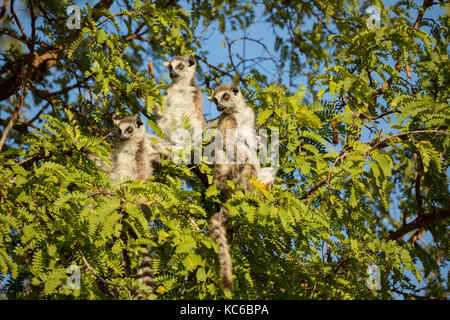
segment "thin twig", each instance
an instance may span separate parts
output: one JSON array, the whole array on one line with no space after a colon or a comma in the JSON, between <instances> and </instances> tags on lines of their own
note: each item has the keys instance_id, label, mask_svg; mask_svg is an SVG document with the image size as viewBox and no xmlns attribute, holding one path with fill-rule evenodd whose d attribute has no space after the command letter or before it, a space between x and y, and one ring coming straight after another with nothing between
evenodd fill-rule
<instances>
[{"instance_id":1,"label":"thin twig","mask_svg":"<svg viewBox=\"0 0 450 320\"><path fill-rule=\"evenodd\" d=\"M4 0L4 2L2 8L0 12L0 25L2 24L4 16L5 16L9 0Z\"/></svg>"},{"instance_id":2,"label":"thin twig","mask_svg":"<svg viewBox=\"0 0 450 320\"><path fill-rule=\"evenodd\" d=\"M11 3L10 8L10 12L14 19L20 31L26 42L28 41L28 38L21 24L20 23L18 18L15 12L14 7L14 0L12 0Z\"/></svg>"},{"instance_id":3,"label":"thin twig","mask_svg":"<svg viewBox=\"0 0 450 320\"><path fill-rule=\"evenodd\" d=\"M418 29L423 18L424 14L427 9L433 5L433 0L424 0L421 8L415 22L413 26L413 29L417 30ZM382 94L387 88L391 86L393 79L391 76L380 88L376 90L374 97L375 98L376 98ZM400 71L401 67L402 67L403 63L397 62L395 66L396 71Z\"/></svg>"},{"instance_id":4,"label":"thin twig","mask_svg":"<svg viewBox=\"0 0 450 320\"><path fill-rule=\"evenodd\" d=\"M15 123L16 123L18 116L19 113L22 108L24 101L26 95L28 91L28 88L24 88L22 93L19 97L15 108L7 126L6 127L0 140L0 152L1 152L5 143L10 130L11 130Z\"/></svg>"},{"instance_id":5,"label":"thin twig","mask_svg":"<svg viewBox=\"0 0 450 320\"><path fill-rule=\"evenodd\" d=\"M450 216L450 210L442 209L438 213L432 214L426 214L419 216L412 222L402 226L397 230L392 232L385 238L388 240L396 240L402 237L409 232L413 230L418 228L422 228L436 221L449 218Z\"/></svg>"},{"instance_id":6,"label":"thin twig","mask_svg":"<svg viewBox=\"0 0 450 320\"><path fill-rule=\"evenodd\" d=\"M450 132L446 131L432 130L418 130L414 131L404 132L397 134L393 135L381 140L376 143L374 143L369 151L366 152L366 156L367 155L372 151L382 144L397 137L408 135L426 133L435 133L439 134L450 135Z\"/></svg>"},{"instance_id":7,"label":"thin twig","mask_svg":"<svg viewBox=\"0 0 450 320\"><path fill-rule=\"evenodd\" d=\"M418 215L421 216L424 214L423 203L423 201L421 193L421 180L424 168L423 169L423 164L420 153L417 156L418 163L417 168L417 173L415 181L415 192L416 200L418 208Z\"/></svg>"},{"instance_id":8,"label":"thin twig","mask_svg":"<svg viewBox=\"0 0 450 320\"><path fill-rule=\"evenodd\" d=\"M82 250L78 250L78 252L81 256L83 262L87 269L93 273L96 278L100 280L103 283L107 285L110 285L122 288L123 289L128 293L130 300L132 300L132 296L128 288L122 285L109 282L104 279L98 274L96 270L92 268L85 257L81 251Z\"/></svg>"}]
</instances>

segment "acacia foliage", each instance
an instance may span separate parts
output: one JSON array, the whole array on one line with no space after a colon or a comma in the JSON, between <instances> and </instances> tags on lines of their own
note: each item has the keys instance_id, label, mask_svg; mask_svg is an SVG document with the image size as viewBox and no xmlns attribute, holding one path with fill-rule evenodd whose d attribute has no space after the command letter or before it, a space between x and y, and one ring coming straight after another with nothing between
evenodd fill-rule
<instances>
[{"instance_id":1,"label":"acacia foliage","mask_svg":"<svg viewBox=\"0 0 450 320\"><path fill-rule=\"evenodd\" d=\"M198 29L216 22L222 33L248 26L255 22L254 1L191 1L189 13L175 1L120 1L100 0L96 5L83 7L81 28L72 30L66 27L68 1L25 1L30 17L22 21L11 12L2 16L1 38L16 41L2 56L1 82L4 135L7 120L20 108L41 111L33 121L15 122L0 156L0 280L6 279L4 289L10 299L135 299L138 289L153 299L391 299L396 292L408 297L445 297L447 289L445 268L448 264L448 167L449 125L448 11L433 21L424 19L424 13L434 5L426 0L420 8L414 1L403 1L388 9L379 1L383 19L380 29L368 29L357 1L263 1L263 15L275 26L276 40L271 52L283 61L276 66L282 71L289 67L290 84L305 67L309 84L290 91L285 83L271 84L256 63L246 75L232 62L211 66ZM184 165L165 160L156 175L147 181L134 181L112 188L105 174L96 170L86 156L91 153L106 159L114 144L111 136L112 116L124 116L140 111L158 133L152 113L153 101L161 102L161 92L168 83L155 80L147 66L149 55L154 65L165 56L183 55L195 53L199 62L200 80L205 93L231 77L239 83L247 100L257 114L257 123L270 130L279 129L280 155L276 186L255 185L253 192L237 192L226 202L212 183L209 165ZM209 235L208 220L222 204L230 212L228 237L233 263L234 292L222 291L218 275L217 246ZM151 246L155 275L155 291L151 294L134 277L142 258L142 244ZM380 290L371 290L364 282L373 263L381 270ZM81 267L81 289L69 289L67 269L71 264ZM314 17L311 31L300 28L307 18ZM25 31L16 26L26 22L32 26ZM223 45L232 46L228 36Z\"/></svg>"}]
</instances>

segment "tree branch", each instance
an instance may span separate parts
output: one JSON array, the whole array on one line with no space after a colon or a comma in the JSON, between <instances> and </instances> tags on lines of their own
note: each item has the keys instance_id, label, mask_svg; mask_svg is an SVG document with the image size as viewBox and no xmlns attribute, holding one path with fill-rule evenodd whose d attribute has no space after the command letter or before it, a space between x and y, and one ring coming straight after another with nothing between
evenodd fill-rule
<instances>
[{"instance_id":1,"label":"tree branch","mask_svg":"<svg viewBox=\"0 0 450 320\"><path fill-rule=\"evenodd\" d=\"M39 78L43 76L47 70L55 65L60 52L60 48L49 50L40 55L35 53L33 58L31 60L31 70L27 76L27 68L20 70L14 70L13 75L7 78L0 83L0 101L8 98L15 93L21 82L26 78L27 82L32 82Z\"/></svg>"},{"instance_id":2,"label":"tree branch","mask_svg":"<svg viewBox=\"0 0 450 320\"><path fill-rule=\"evenodd\" d=\"M375 149L383 145L384 143L397 137L401 137L407 135L417 134L426 133L435 133L439 134L450 135L450 132L446 131L432 130L418 130L414 131L411 131L399 133L388 137L377 142L373 140L370 144L371 148L368 152L367 150L366 156L368 154Z\"/></svg>"},{"instance_id":3,"label":"tree branch","mask_svg":"<svg viewBox=\"0 0 450 320\"><path fill-rule=\"evenodd\" d=\"M413 26L413 29L417 30L418 29L423 18L424 14L427 9L433 5L433 0L424 0L421 8L415 22ZM379 96L389 87L390 87L393 81L393 78L391 77L377 90L375 94L375 98ZM395 66L396 71L400 71L402 64L403 63L397 62Z\"/></svg>"},{"instance_id":4,"label":"tree branch","mask_svg":"<svg viewBox=\"0 0 450 320\"><path fill-rule=\"evenodd\" d=\"M434 297L436 296L424 296L416 295L411 293L407 293L396 289L393 289L393 291L404 296L405 297L409 297L417 299L426 300L443 300L447 298L450 294L445 294L442 296Z\"/></svg>"},{"instance_id":5,"label":"tree branch","mask_svg":"<svg viewBox=\"0 0 450 320\"><path fill-rule=\"evenodd\" d=\"M206 188L208 188L210 185L208 181L207 175L205 173L201 172L199 168L197 166L193 166L195 167L191 168L192 172L196 174L205 187Z\"/></svg>"},{"instance_id":6,"label":"tree branch","mask_svg":"<svg viewBox=\"0 0 450 320\"><path fill-rule=\"evenodd\" d=\"M4 0L4 2L0 11L0 25L2 24L4 16L5 16L9 0Z\"/></svg>"},{"instance_id":7,"label":"tree branch","mask_svg":"<svg viewBox=\"0 0 450 320\"><path fill-rule=\"evenodd\" d=\"M82 250L78 250L79 253L82 259L83 263L87 269L93 273L95 277L101 281L103 283L109 286L115 286L123 289L128 293L130 300L132 300L132 296L128 288L122 285L109 282L104 279L100 274L96 272L96 270L92 268L85 257L81 251ZM112 293L111 290L110 293Z\"/></svg>"},{"instance_id":8,"label":"tree branch","mask_svg":"<svg viewBox=\"0 0 450 320\"><path fill-rule=\"evenodd\" d=\"M33 35L31 41L26 35L18 19L12 11L13 16L18 26L27 45L30 49L30 54L26 55L30 61L28 68L24 68L22 60L14 62L14 67L10 68L12 75L0 82L0 101L8 98L16 92L21 82L26 78L27 82L33 82L44 76L48 69L49 69L55 65L58 59L64 52L64 48L60 47L47 48L42 54L37 54L32 47L35 40ZM94 7L94 12L92 16L93 21L97 21L101 16L98 11L99 10L106 9L110 7L114 1L112 0L100 0ZM34 13L32 13L32 23L34 22L33 17ZM13 1L11 1L11 7L13 8ZM34 28L32 25L32 34L34 32Z\"/></svg>"},{"instance_id":9,"label":"tree branch","mask_svg":"<svg viewBox=\"0 0 450 320\"><path fill-rule=\"evenodd\" d=\"M418 29L423 18L424 14L427 9L433 5L433 0L424 0L418 15L415 22L413 26L413 28L417 30Z\"/></svg>"},{"instance_id":10,"label":"tree branch","mask_svg":"<svg viewBox=\"0 0 450 320\"><path fill-rule=\"evenodd\" d=\"M423 163L420 154L418 154L417 157L418 162L417 169L417 173L415 181L415 192L416 200L418 208L418 213L419 217L423 215L424 213L423 205L423 201L420 189L421 187L421 180L423 172Z\"/></svg>"},{"instance_id":11,"label":"tree branch","mask_svg":"<svg viewBox=\"0 0 450 320\"><path fill-rule=\"evenodd\" d=\"M396 240L402 237L409 232L418 228L422 228L435 222L450 217L450 209L443 209L437 212L439 213L431 214L426 214L419 216L412 222L404 225L397 230L390 233L386 238L386 240Z\"/></svg>"},{"instance_id":12,"label":"tree branch","mask_svg":"<svg viewBox=\"0 0 450 320\"><path fill-rule=\"evenodd\" d=\"M327 183L327 179L323 179L318 182L312 187L310 188L306 194L300 197L301 200L307 199L309 201L315 192L321 187Z\"/></svg>"},{"instance_id":13,"label":"tree branch","mask_svg":"<svg viewBox=\"0 0 450 320\"><path fill-rule=\"evenodd\" d=\"M17 163L17 165L22 166L25 168L29 167L34 163L38 161L48 159L56 155L57 154L50 154L46 156L44 153L38 153ZM59 155L66 155L71 156L75 147L70 148L72 149L65 150L59 153Z\"/></svg>"},{"instance_id":14,"label":"tree branch","mask_svg":"<svg viewBox=\"0 0 450 320\"><path fill-rule=\"evenodd\" d=\"M17 26L21 32L22 35L26 42L28 39L28 38L17 16L14 9L14 0L12 0L10 6L10 10L11 14L13 17Z\"/></svg>"},{"instance_id":15,"label":"tree branch","mask_svg":"<svg viewBox=\"0 0 450 320\"><path fill-rule=\"evenodd\" d=\"M371 149L365 153L366 158L370 153L370 152L377 148L381 146L386 142L395 138L396 137L400 137L408 135L424 133L434 133L441 134L450 135L450 132L445 131L433 130L418 130L416 131L412 131L396 134L379 141L374 141L370 143ZM312 198L313 194L321 187L325 185L329 182L330 176L329 174L327 177L318 181L315 185L308 190L307 193L300 197L299 199L302 200L306 199L308 202ZM339 159L344 154L343 151L337 159Z\"/></svg>"},{"instance_id":16,"label":"tree branch","mask_svg":"<svg viewBox=\"0 0 450 320\"><path fill-rule=\"evenodd\" d=\"M0 140L0 153L5 143L10 130L12 129L16 122L18 117L18 115L23 106L24 100L28 90L27 88L22 89L24 90L20 95L16 104L15 108L11 117Z\"/></svg>"}]
</instances>

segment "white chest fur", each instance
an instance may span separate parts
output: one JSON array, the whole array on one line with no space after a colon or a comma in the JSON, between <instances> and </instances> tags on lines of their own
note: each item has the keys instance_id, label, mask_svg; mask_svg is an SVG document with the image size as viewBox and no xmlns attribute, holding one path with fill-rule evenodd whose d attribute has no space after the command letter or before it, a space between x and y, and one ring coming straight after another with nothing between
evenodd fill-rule
<instances>
[{"instance_id":1,"label":"white chest fur","mask_svg":"<svg viewBox=\"0 0 450 320\"><path fill-rule=\"evenodd\" d=\"M161 120L165 118L172 120L180 121L183 116L189 117L193 115L195 107L194 102L194 88L187 84L181 84L175 83L167 89L167 93L164 97L164 105L165 109Z\"/></svg>"},{"instance_id":2,"label":"white chest fur","mask_svg":"<svg viewBox=\"0 0 450 320\"><path fill-rule=\"evenodd\" d=\"M253 111L250 107L246 105L236 116L237 126L238 129L254 129L255 127L255 116Z\"/></svg>"},{"instance_id":3,"label":"white chest fur","mask_svg":"<svg viewBox=\"0 0 450 320\"><path fill-rule=\"evenodd\" d=\"M118 145L115 151L112 156L112 160L114 167L111 173L111 180L122 180L128 178L134 180L137 174L136 159L136 152L138 152L138 143L129 141L131 142L123 143Z\"/></svg>"},{"instance_id":4,"label":"white chest fur","mask_svg":"<svg viewBox=\"0 0 450 320\"><path fill-rule=\"evenodd\" d=\"M246 105L238 109L232 116L236 122L236 128L238 131L241 130L251 130L255 128L255 115L253 111L249 106ZM226 114L222 114L220 118L226 118L230 116ZM219 131L224 129L219 127Z\"/></svg>"}]
</instances>

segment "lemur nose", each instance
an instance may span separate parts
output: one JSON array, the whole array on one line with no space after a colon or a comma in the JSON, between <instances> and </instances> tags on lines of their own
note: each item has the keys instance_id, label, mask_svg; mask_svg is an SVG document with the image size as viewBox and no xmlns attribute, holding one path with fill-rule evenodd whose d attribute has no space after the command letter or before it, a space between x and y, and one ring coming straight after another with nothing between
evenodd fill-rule
<instances>
[{"instance_id":1,"label":"lemur nose","mask_svg":"<svg viewBox=\"0 0 450 320\"><path fill-rule=\"evenodd\" d=\"M219 111L223 111L226 107L222 105L218 104L217 106L217 110Z\"/></svg>"}]
</instances>

